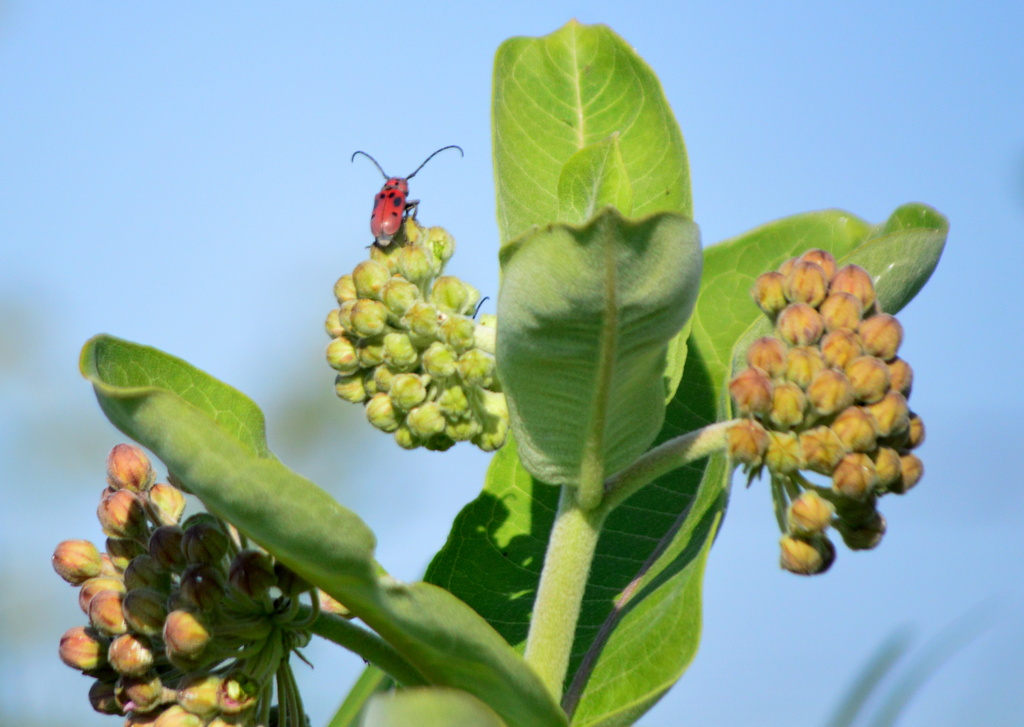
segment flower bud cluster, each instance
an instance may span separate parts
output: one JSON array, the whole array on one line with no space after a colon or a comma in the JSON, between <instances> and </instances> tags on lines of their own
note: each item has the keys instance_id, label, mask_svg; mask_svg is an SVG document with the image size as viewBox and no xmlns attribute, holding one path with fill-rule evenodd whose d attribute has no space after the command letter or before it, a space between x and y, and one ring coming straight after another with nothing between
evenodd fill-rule
<instances>
[{"instance_id":1,"label":"flower bud cluster","mask_svg":"<svg viewBox=\"0 0 1024 727\"><path fill-rule=\"evenodd\" d=\"M825 532L833 525L851 550L875 548L885 531L885 520L877 510L877 498L888 493L903 494L915 486L924 472L921 460L912 452L924 439L923 421L908 407L913 371L898 354L904 330L896 318L879 310L872 278L857 264L838 268L834 257L825 250L811 250L758 277L751 291L756 303L774 324L773 334L754 341L746 352L746 366L731 379L729 389L737 413L744 418L729 432L729 451L733 461L744 466L752 478L766 468L770 474L783 533L780 562L786 570L807 575L826 571L834 559L835 549ZM801 472L813 472L830 478L830 487L816 487Z\"/></svg>"},{"instance_id":2,"label":"flower bud cluster","mask_svg":"<svg viewBox=\"0 0 1024 727\"><path fill-rule=\"evenodd\" d=\"M494 353L496 319L492 315L473 320L480 298L479 290L455 277L441 274L454 251L454 240L440 227L423 228L411 217L388 248L370 247L370 257L338 280L334 290L339 306L328 314L325 327L332 340L326 349L328 364L337 371L336 392L341 399L365 405L366 416L374 427L392 434L401 447L445 450L458 441L470 441L487 452L502 446L508 432L508 410L496 373Z\"/></svg>"},{"instance_id":3,"label":"flower bud cluster","mask_svg":"<svg viewBox=\"0 0 1024 727\"><path fill-rule=\"evenodd\" d=\"M148 457L140 448L122 443L109 453L107 482L97 512L106 539L106 553L84 539L59 543L52 558L55 571L78 589L78 600L89 624L69 629L60 639L60 660L94 679L88 697L96 712L126 716L125 725L264 725L271 710L274 683L291 685L276 700L290 707L280 725L306 725L289 663L290 653L309 642L309 612L300 616L299 595L314 589L264 551L248 546L239 534L213 515L201 512L182 520L186 502L182 491L171 484L157 483ZM312 613L319 613L319 600L312 594Z\"/></svg>"}]
</instances>

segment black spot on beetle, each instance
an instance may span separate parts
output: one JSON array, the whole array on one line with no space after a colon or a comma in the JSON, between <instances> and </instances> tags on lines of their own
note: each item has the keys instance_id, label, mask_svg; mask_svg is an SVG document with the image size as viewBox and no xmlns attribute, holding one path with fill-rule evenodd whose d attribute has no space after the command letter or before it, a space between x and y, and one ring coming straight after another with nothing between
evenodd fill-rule
<instances>
[{"instance_id":1,"label":"black spot on beetle","mask_svg":"<svg viewBox=\"0 0 1024 727\"><path fill-rule=\"evenodd\" d=\"M378 201L379 200L381 200L385 199L385 194L382 190L377 196Z\"/></svg>"},{"instance_id":2,"label":"black spot on beetle","mask_svg":"<svg viewBox=\"0 0 1024 727\"><path fill-rule=\"evenodd\" d=\"M397 208L403 206L404 202L404 200L398 197L397 197L392 200L392 204Z\"/></svg>"},{"instance_id":3,"label":"black spot on beetle","mask_svg":"<svg viewBox=\"0 0 1024 727\"><path fill-rule=\"evenodd\" d=\"M389 214L390 217L394 218L399 217L399 213L395 211L391 211Z\"/></svg>"}]
</instances>

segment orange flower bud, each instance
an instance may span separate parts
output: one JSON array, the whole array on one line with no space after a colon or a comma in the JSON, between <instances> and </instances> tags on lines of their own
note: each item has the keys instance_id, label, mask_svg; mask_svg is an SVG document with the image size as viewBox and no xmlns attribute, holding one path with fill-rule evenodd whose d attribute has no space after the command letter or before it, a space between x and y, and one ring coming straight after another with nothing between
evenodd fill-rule
<instances>
[{"instance_id":1,"label":"orange flower bud","mask_svg":"<svg viewBox=\"0 0 1024 727\"><path fill-rule=\"evenodd\" d=\"M878 424L879 435L885 437L896 435L906 431L910 424L908 407L906 399L903 395L895 391L889 391L881 400L865 407L871 412Z\"/></svg>"},{"instance_id":2,"label":"orange flower bud","mask_svg":"<svg viewBox=\"0 0 1024 727\"><path fill-rule=\"evenodd\" d=\"M798 436L791 432L781 432L773 431L768 433L769 443L764 456L764 463L772 473L785 475L794 473L799 469L802 457Z\"/></svg>"},{"instance_id":3,"label":"orange flower bud","mask_svg":"<svg viewBox=\"0 0 1024 727\"><path fill-rule=\"evenodd\" d=\"M913 379L913 371L909 364L903 359L897 357L886 363L890 373L890 387L894 390L899 392L909 398L912 387Z\"/></svg>"},{"instance_id":4,"label":"orange flower bud","mask_svg":"<svg viewBox=\"0 0 1024 727\"><path fill-rule=\"evenodd\" d=\"M143 492L151 486L156 477L149 459L145 453L138 447L130 444L118 444L110 452L107 459L107 481L109 486L114 489L125 489L135 492Z\"/></svg>"},{"instance_id":5,"label":"orange flower bud","mask_svg":"<svg viewBox=\"0 0 1024 727\"><path fill-rule=\"evenodd\" d=\"M776 323L776 329L783 340L792 346L806 346L815 344L819 341L824 331L824 324L820 314L811 306L805 303L792 303L780 313Z\"/></svg>"},{"instance_id":6,"label":"orange flower bud","mask_svg":"<svg viewBox=\"0 0 1024 727\"><path fill-rule=\"evenodd\" d=\"M832 474L835 467L845 454L846 450L843 444L836 434L828 427L821 426L805 431L799 435L800 445L803 458L803 468L828 475Z\"/></svg>"},{"instance_id":7,"label":"orange flower bud","mask_svg":"<svg viewBox=\"0 0 1024 727\"><path fill-rule=\"evenodd\" d=\"M769 441L768 433L761 424L751 419L744 419L730 426L727 433L728 453L733 462L750 467L756 467L760 465L764 454L767 449Z\"/></svg>"},{"instance_id":8,"label":"orange flower bud","mask_svg":"<svg viewBox=\"0 0 1024 727\"><path fill-rule=\"evenodd\" d=\"M889 370L885 363L872 356L861 356L849 363L844 371L852 384L858 400L869 404L880 401L890 387Z\"/></svg>"},{"instance_id":9,"label":"orange flower bud","mask_svg":"<svg viewBox=\"0 0 1024 727\"><path fill-rule=\"evenodd\" d=\"M800 575L813 575L823 573L831 566L835 558L835 549L831 542L825 536L817 536L809 538L797 537L787 535L780 538L780 566L789 572Z\"/></svg>"},{"instance_id":10,"label":"orange flower bud","mask_svg":"<svg viewBox=\"0 0 1024 727\"><path fill-rule=\"evenodd\" d=\"M751 290L752 295L759 308L768 316L774 316L787 305L784 289L785 276L778 272L765 272L757 278Z\"/></svg>"},{"instance_id":11,"label":"orange flower bud","mask_svg":"<svg viewBox=\"0 0 1024 727\"><path fill-rule=\"evenodd\" d=\"M829 292L844 292L852 295L861 301L861 312L865 312L875 303L875 292L871 276L862 267L851 264L837 270L830 282Z\"/></svg>"},{"instance_id":12,"label":"orange flower bud","mask_svg":"<svg viewBox=\"0 0 1024 727\"><path fill-rule=\"evenodd\" d=\"M842 370L854 359L864 354L859 337L855 332L847 329L837 329L824 336L820 345L822 356L827 366Z\"/></svg>"},{"instance_id":13,"label":"orange flower bud","mask_svg":"<svg viewBox=\"0 0 1024 727\"><path fill-rule=\"evenodd\" d=\"M819 350L815 348L805 347L794 347L787 352L785 370L785 378L804 389L808 387L814 377L825 365Z\"/></svg>"},{"instance_id":14,"label":"orange flower bud","mask_svg":"<svg viewBox=\"0 0 1024 727\"><path fill-rule=\"evenodd\" d=\"M807 388L807 398L812 408L821 416L828 416L844 409L852 404L854 400L854 392L853 387L846 375L835 369L829 368L820 370Z\"/></svg>"},{"instance_id":15,"label":"orange flower bud","mask_svg":"<svg viewBox=\"0 0 1024 727\"><path fill-rule=\"evenodd\" d=\"M821 267L825 274L827 280L831 280L835 273L836 269L836 261L834 256L829 252L825 250L814 248L803 253L798 259L804 261L815 263Z\"/></svg>"},{"instance_id":16,"label":"orange flower bud","mask_svg":"<svg viewBox=\"0 0 1024 727\"><path fill-rule=\"evenodd\" d=\"M748 365L761 369L771 378L781 376L784 370L786 357L786 349L780 340L772 336L765 336L754 341L747 350L746 359Z\"/></svg>"},{"instance_id":17,"label":"orange flower bud","mask_svg":"<svg viewBox=\"0 0 1024 727\"><path fill-rule=\"evenodd\" d=\"M791 533L806 535L824 532L830 526L834 512L834 507L811 489L804 492L790 504L787 513L787 521Z\"/></svg>"},{"instance_id":18,"label":"orange flower bud","mask_svg":"<svg viewBox=\"0 0 1024 727\"><path fill-rule=\"evenodd\" d=\"M797 261L785 276L784 291L787 299L792 302L807 304L816 308L825 298L828 285L828 280L823 269L815 263L806 261Z\"/></svg>"},{"instance_id":19,"label":"orange flower bud","mask_svg":"<svg viewBox=\"0 0 1024 727\"><path fill-rule=\"evenodd\" d=\"M736 405L737 413L742 416L747 416L755 414L764 414L770 410L772 404L773 384L766 374L758 369L748 367L735 376L729 384L729 391Z\"/></svg>"},{"instance_id":20,"label":"orange flower bud","mask_svg":"<svg viewBox=\"0 0 1024 727\"><path fill-rule=\"evenodd\" d=\"M802 423L807 399L799 386L790 382L783 382L774 386L771 409L768 416L772 424L779 429L789 429Z\"/></svg>"},{"instance_id":21,"label":"orange flower bud","mask_svg":"<svg viewBox=\"0 0 1024 727\"><path fill-rule=\"evenodd\" d=\"M857 452L845 455L835 468L832 479L833 490L839 494L857 500L864 500L871 494L877 482L877 474L874 463L866 454Z\"/></svg>"},{"instance_id":22,"label":"orange flower bud","mask_svg":"<svg viewBox=\"0 0 1024 727\"><path fill-rule=\"evenodd\" d=\"M843 410L832 423L831 428L849 452L869 452L875 448L878 435L878 424L870 412L861 407L852 406Z\"/></svg>"},{"instance_id":23,"label":"orange flower bud","mask_svg":"<svg viewBox=\"0 0 1024 727\"><path fill-rule=\"evenodd\" d=\"M858 328L866 353L888 362L895 358L903 337L903 327L894 316L882 313L863 319Z\"/></svg>"},{"instance_id":24,"label":"orange flower bud","mask_svg":"<svg viewBox=\"0 0 1024 727\"><path fill-rule=\"evenodd\" d=\"M827 331L844 330L856 331L861 321L861 303L859 299L848 293L840 292L831 292L821 305L820 311Z\"/></svg>"}]
</instances>

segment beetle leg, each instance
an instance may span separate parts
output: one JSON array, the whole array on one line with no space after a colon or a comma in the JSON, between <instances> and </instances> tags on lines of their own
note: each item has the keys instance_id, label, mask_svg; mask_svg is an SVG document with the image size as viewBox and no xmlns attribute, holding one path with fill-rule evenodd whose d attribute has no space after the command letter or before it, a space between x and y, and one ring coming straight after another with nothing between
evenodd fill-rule
<instances>
[{"instance_id":1,"label":"beetle leg","mask_svg":"<svg viewBox=\"0 0 1024 727\"><path fill-rule=\"evenodd\" d=\"M412 218L415 220L416 218L416 214L415 210L417 209L420 200L406 200L405 213L407 216L411 213Z\"/></svg>"}]
</instances>

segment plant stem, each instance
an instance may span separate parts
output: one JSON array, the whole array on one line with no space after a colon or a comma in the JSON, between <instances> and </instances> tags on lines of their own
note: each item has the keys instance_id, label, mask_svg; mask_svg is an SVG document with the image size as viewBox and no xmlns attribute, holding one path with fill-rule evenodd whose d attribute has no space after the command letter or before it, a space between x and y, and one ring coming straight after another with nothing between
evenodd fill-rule
<instances>
[{"instance_id":1,"label":"plant stem","mask_svg":"<svg viewBox=\"0 0 1024 727\"><path fill-rule=\"evenodd\" d=\"M526 646L525 659L535 670L556 700L560 699L566 675L577 623L590 569L604 517L596 510L583 510L577 502L574 488L563 485L558 510L546 553Z\"/></svg>"}]
</instances>

